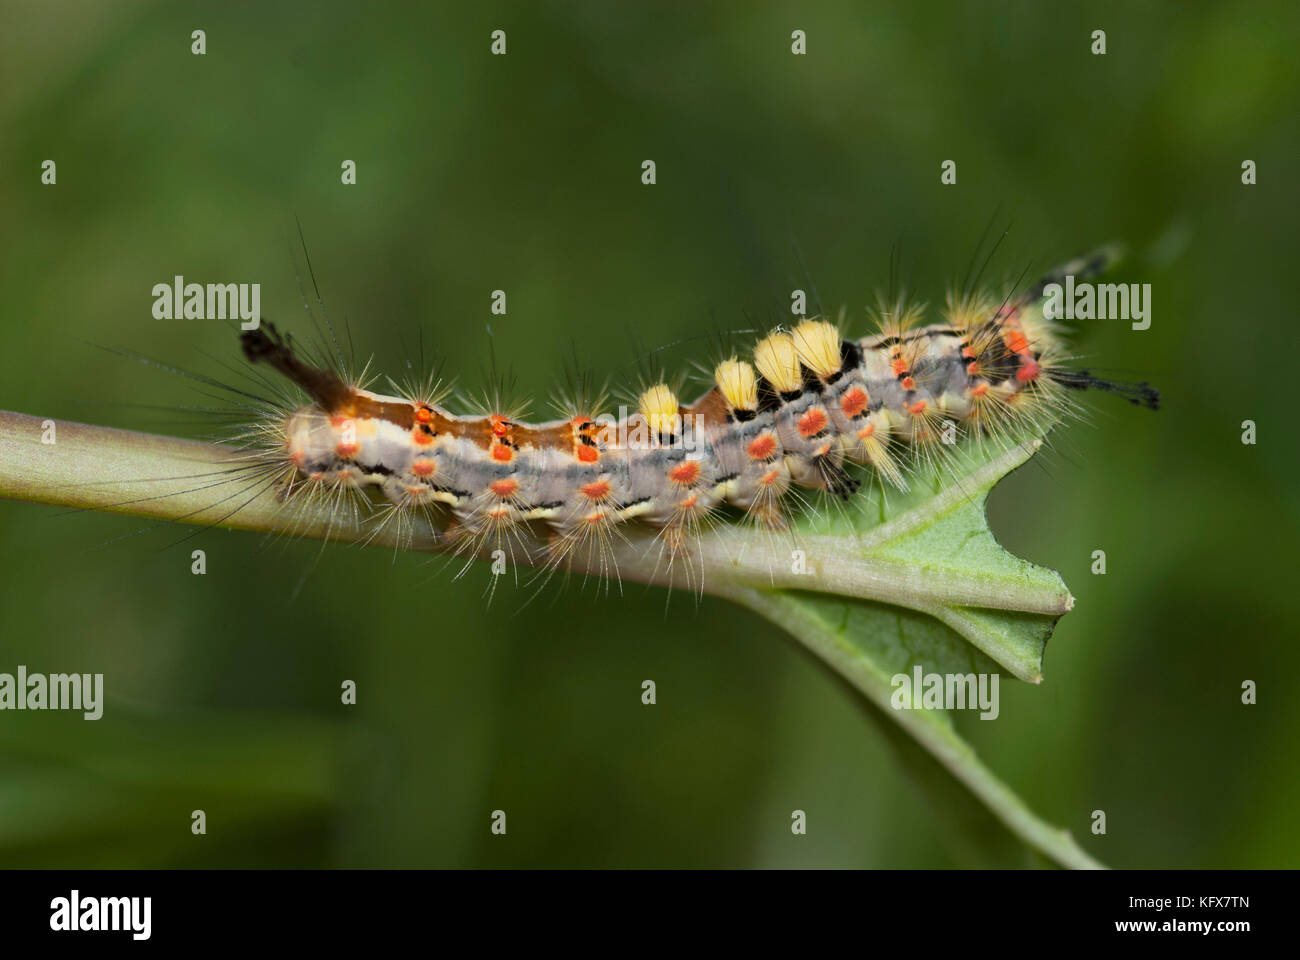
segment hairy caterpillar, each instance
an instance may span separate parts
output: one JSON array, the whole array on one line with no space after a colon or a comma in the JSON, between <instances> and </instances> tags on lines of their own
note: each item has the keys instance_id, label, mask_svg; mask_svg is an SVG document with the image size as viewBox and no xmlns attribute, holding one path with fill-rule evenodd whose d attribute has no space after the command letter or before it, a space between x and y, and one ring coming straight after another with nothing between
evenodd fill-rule
<instances>
[{"instance_id":1,"label":"hairy caterpillar","mask_svg":"<svg viewBox=\"0 0 1300 960\"><path fill-rule=\"evenodd\" d=\"M1019 296L950 294L940 322L922 326L922 309L899 304L881 311L879 332L854 340L825 318L802 319L789 330L778 329L756 343L751 361L732 355L715 364L712 388L688 405L662 380L643 387L635 410L613 417L596 402L568 401L562 418L531 424L503 409L459 416L440 405L449 393L435 382L390 396L365 389L365 377L349 378L335 360L310 363L271 324L240 334L247 360L271 366L306 394L309 404L274 404L247 434L255 467L287 498L324 495L346 505L374 503L362 494L368 487L382 494L380 523L442 506L451 512L442 535L450 549L468 553L519 538L520 529L539 523L549 532L546 563L559 564L573 549L605 543L621 524L637 521L657 528L665 546L675 553L720 507L735 506L769 531L785 528L792 487L811 488L848 500L861 483L845 466L863 463L884 484L906 488L906 453L940 459L959 431L988 437L1074 409L1070 391L1094 388L1117 393L1133 403L1156 409L1159 395L1153 387L1101 379L1069 365L1059 331L1041 310L1044 288L1066 276L1085 277L1105 269L1110 255L1101 252L1057 268Z\"/></svg>"}]
</instances>

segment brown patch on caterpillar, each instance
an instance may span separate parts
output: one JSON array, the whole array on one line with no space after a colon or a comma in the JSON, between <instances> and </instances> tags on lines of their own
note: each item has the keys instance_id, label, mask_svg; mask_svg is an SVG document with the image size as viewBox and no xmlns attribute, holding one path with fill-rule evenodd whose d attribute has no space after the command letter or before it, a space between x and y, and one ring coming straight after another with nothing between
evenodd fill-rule
<instances>
[{"instance_id":1,"label":"brown patch on caterpillar","mask_svg":"<svg viewBox=\"0 0 1300 960\"><path fill-rule=\"evenodd\" d=\"M689 406L682 409L682 414L696 418L701 423L707 426L723 424L731 417L731 411L727 401L720 390L715 387L704 394Z\"/></svg>"},{"instance_id":2,"label":"brown patch on caterpillar","mask_svg":"<svg viewBox=\"0 0 1300 960\"><path fill-rule=\"evenodd\" d=\"M343 412L354 396L352 388L333 372L316 368L301 361L293 351L291 338L282 337L271 322L264 322L259 328L241 333L240 339L244 354L250 363L265 362L303 389L321 409L329 413Z\"/></svg>"}]
</instances>

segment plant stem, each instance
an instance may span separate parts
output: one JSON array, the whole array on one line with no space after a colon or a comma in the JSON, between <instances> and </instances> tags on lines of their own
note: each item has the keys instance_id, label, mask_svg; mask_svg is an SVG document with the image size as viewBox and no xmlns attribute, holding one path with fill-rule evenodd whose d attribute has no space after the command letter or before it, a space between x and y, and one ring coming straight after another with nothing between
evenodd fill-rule
<instances>
[{"instance_id":1,"label":"plant stem","mask_svg":"<svg viewBox=\"0 0 1300 960\"><path fill-rule=\"evenodd\" d=\"M288 505L279 501L269 485L252 483L243 472L249 461L240 451L223 445L50 420L0 410L0 496L46 504L127 514L177 522L271 532L419 550L444 550L436 528L413 516L413 534L348 522L323 503ZM966 606L1060 615L1073 605L1068 591L999 581L864 555L867 551L909 531L950 505L943 493L932 500L935 509L915 510L859 538L801 533L797 544L807 555L808 573L795 573L791 561L793 540L765 536L731 525L703 533L691 551L698 568L708 572L701 587L706 593L730 585L808 590L894 604L933 614L937 605ZM610 544L612 562L621 577L661 586L690 587L681 563L669 563L652 530L631 529ZM1017 447L981 469L997 477L1025 460L1033 451ZM597 575L600 560L576 557L574 569ZM44 423L54 424L54 443L42 443Z\"/></svg>"}]
</instances>

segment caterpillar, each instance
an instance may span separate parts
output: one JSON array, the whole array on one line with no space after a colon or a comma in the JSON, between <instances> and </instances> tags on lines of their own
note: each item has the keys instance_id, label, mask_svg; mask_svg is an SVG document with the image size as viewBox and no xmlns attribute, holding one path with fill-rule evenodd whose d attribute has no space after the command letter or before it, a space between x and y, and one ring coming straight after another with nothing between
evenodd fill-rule
<instances>
[{"instance_id":1,"label":"caterpillar","mask_svg":"<svg viewBox=\"0 0 1300 960\"><path fill-rule=\"evenodd\" d=\"M1044 289L1067 275L1087 277L1103 271L1113 258L1105 251L1064 264L1019 295L949 294L940 322L924 324L923 308L901 302L879 312L879 330L859 339L846 338L836 322L817 316L772 331L754 345L751 358L724 355L712 369L713 385L693 402L683 403L665 379L645 384L633 409L614 416L597 401L567 400L560 418L532 424L502 408L458 415L442 406L450 391L435 380L391 396L366 389L366 376L350 378L334 358L312 363L269 321L241 334L242 351L251 364L270 366L306 395L306 403L273 404L244 436L258 469L269 473L280 497L329 496L343 503L387 506L380 523L418 511L444 509L451 514L440 535L453 550L474 553L488 540L498 545L537 523L545 527L549 563L558 564L575 549L604 542L624 523L649 524L673 553L685 549L692 534L725 507L735 507L767 531L786 529L794 488L805 488L847 501L863 482L848 466L860 463L877 482L905 490L908 457L941 458L957 433L991 436L1077 409L1072 392L1097 388L1155 410L1160 394L1148 384L1106 380L1070 365L1061 332L1042 310Z\"/></svg>"}]
</instances>

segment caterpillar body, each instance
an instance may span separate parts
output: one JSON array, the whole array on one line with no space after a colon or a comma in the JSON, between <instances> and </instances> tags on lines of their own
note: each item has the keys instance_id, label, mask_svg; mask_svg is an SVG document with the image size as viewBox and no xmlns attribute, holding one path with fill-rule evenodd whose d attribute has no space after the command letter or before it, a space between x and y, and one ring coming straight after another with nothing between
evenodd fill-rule
<instances>
[{"instance_id":1,"label":"caterpillar body","mask_svg":"<svg viewBox=\"0 0 1300 960\"><path fill-rule=\"evenodd\" d=\"M570 408L564 418L530 424L501 411L477 415L456 415L439 404L446 394L432 389L407 397L374 393L327 365L308 364L270 323L240 335L249 362L268 364L306 392L311 403L275 413L254 432L266 442L258 457L276 473L282 497L309 488L336 496L375 487L396 511L447 506L452 516L442 536L460 549L538 521L549 528L555 558L583 543L605 537L618 525L638 520L656 528L674 551L721 506L738 507L767 529L784 529L792 485L848 499L862 482L845 465L864 464L884 483L906 488L904 452L939 457L958 431L984 436L1036 421L1046 413L1071 409L1070 390L1096 388L1119 393L1131 402L1155 409L1159 394L1148 385L1104 380L1068 366L1060 332L1042 311L1043 289L1066 275L1091 276L1107 266L1104 252L1066 264L1017 297L950 296L940 322L922 326L920 309L885 310L877 334L849 340L826 318L803 319L758 341L751 362L731 355L714 366L714 386L688 405L663 381L645 387L634 410L615 417L599 409Z\"/></svg>"}]
</instances>

